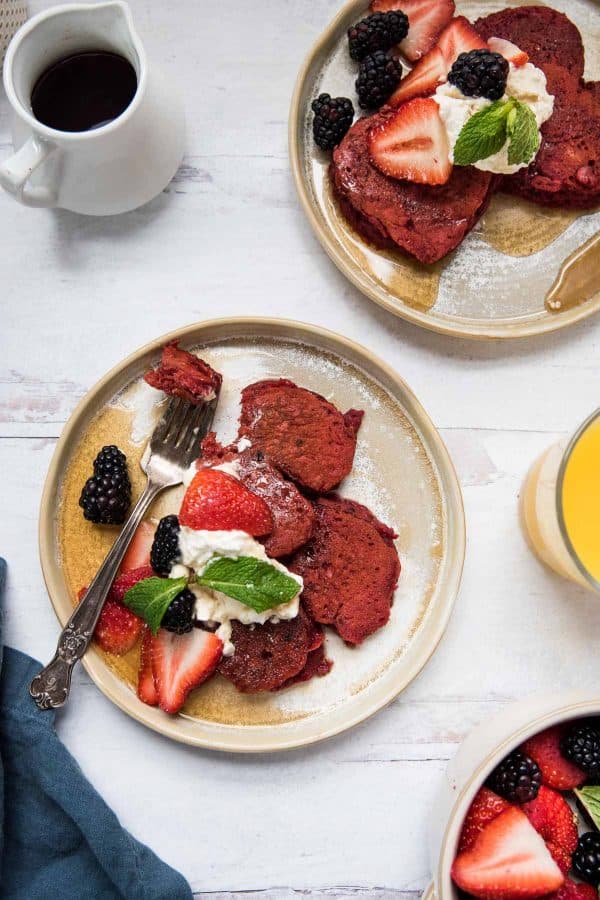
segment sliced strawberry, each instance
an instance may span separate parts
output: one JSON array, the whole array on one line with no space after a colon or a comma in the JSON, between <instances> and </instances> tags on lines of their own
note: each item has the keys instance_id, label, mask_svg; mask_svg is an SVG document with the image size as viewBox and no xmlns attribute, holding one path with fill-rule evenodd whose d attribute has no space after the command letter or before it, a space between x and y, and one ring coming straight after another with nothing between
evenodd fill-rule
<instances>
[{"instance_id":1,"label":"sliced strawberry","mask_svg":"<svg viewBox=\"0 0 600 900\"><path fill-rule=\"evenodd\" d=\"M443 55L439 47L435 47L421 59L401 82L399 86L388 101L388 105L397 106L416 97L425 97L435 93L438 86L447 80L447 71Z\"/></svg>"},{"instance_id":2,"label":"sliced strawberry","mask_svg":"<svg viewBox=\"0 0 600 900\"><path fill-rule=\"evenodd\" d=\"M529 61L529 55L512 42L499 37L492 37L488 39L488 46L491 51L498 53L503 56L506 60L512 63L517 67L521 67Z\"/></svg>"},{"instance_id":3,"label":"sliced strawberry","mask_svg":"<svg viewBox=\"0 0 600 900\"><path fill-rule=\"evenodd\" d=\"M123 573L117 576L111 587L108 598L122 603L126 592L132 587L140 581L154 576L156 574L150 565L144 565L140 567Z\"/></svg>"},{"instance_id":4,"label":"sliced strawberry","mask_svg":"<svg viewBox=\"0 0 600 900\"><path fill-rule=\"evenodd\" d=\"M560 726L554 726L527 740L520 749L536 761L541 770L543 783L547 786L559 790L571 790L583 784L586 779L585 773L562 756L560 749L560 739L564 729Z\"/></svg>"},{"instance_id":5,"label":"sliced strawberry","mask_svg":"<svg viewBox=\"0 0 600 900\"><path fill-rule=\"evenodd\" d=\"M598 890L593 886L589 884L577 883L567 878L564 884L559 891L548 896L545 900L598 900Z\"/></svg>"},{"instance_id":6,"label":"sliced strawberry","mask_svg":"<svg viewBox=\"0 0 600 900\"><path fill-rule=\"evenodd\" d=\"M253 493L235 478L224 472L214 469L207 468L198 470L185 494L179 516L180 524L198 530L242 530L253 536L263 536L271 532L273 527L272 515L264 500Z\"/></svg>"},{"instance_id":7,"label":"sliced strawberry","mask_svg":"<svg viewBox=\"0 0 600 900\"><path fill-rule=\"evenodd\" d=\"M141 567L150 565L150 553L157 525L149 521L142 521L136 530L127 550L120 567L119 572L124 573Z\"/></svg>"},{"instance_id":8,"label":"sliced strawberry","mask_svg":"<svg viewBox=\"0 0 600 900\"><path fill-rule=\"evenodd\" d=\"M196 628L185 634L179 635L161 628L152 640L150 653L155 684L160 708L167 713L174 714L180 710L191 690L206 680L214 671L222 655L223 645L220 639L213 633Z\"/></svg>"},{"instance_id":9,"label":"sliced strawberry","mask_svg":"<svg viewBox=\"0 0 600 900\"><path fill-rule=\"evenodd\" d=\"M400 49L404 56L411 61L418 61L435 46L441 33L451 20L455 12L455 0L372 0L370 9L374 12L386 12L392 10L402 10L407 16L409 20L409 30L407 36L399 45Z\"/></svg>"},{"instance_id":10,"label":"sliced strawberry","mask_svg":"<svg viewBox=\"0 0 600 900\"><path fill-rule=\"evenodd\" d=\"M511 807L510 803L486 787L479 790L471 804L464 821L459 841L458 852L463 852L472 848L478 836L489 823L501 813Z\"/></svg>"},{"instance_id":11,"label":"sliced strawberry","mask_svg":"<svg viewBox=\"0 0 600 900\"><path fill-rule=\"evenodd\" d=\"M534 827L546 842L549 849L562 871L566 873L571 869L571 857L577 847L578 839L577 819L569 805L561 794L549 788L542 785L536 798L524 804L522 808Z\"/></svg>"},{"instance_id":12,"label":"sliced strawberry","mask_svg":"<svg viewBox=\"0 0 600 900\"><path fill-rule=\"evenodd\" d=\"M447 135L440 116L438 104L433 99L417 98L403 105L371 129L369 139L370 156L374 165L384 174L394 178L433 185L445 184L452 173Z\"/></svg>"},{"instance_id":13,"label":"sliced strawberry","mask_svg":"<svg viewBox=\"0 0 600 900\"><path fill-rule=\"evenodd\" d=\"M492 820L478 836L473 847L457 856L452 867L452 878L461 889L476 897L484 897L488 900L505 900L509 898L536 898L557 890L564 884L564 877L549 852L543 840L530 823L525 814L517 807L511 807Z\"/></svg>"},{"instance_id":14,"label":"sliced strawberry","mask_svg":"<svg viewBox=\"0 0 600 900\"><path fill-rule=\"evenodd\" d=\"M447 73L460 54L479 49L488 49L488 45L480 36L465 16L459 16L452 21L440 36L438 45L444 57Z\"/></svg>"},{"instance_id":15,"label":"sliced strawberry","mask_svg":"<svg viewBox=\"0 0 600 900\"><path fill-rule=\"evenodd\" d=\"M104 650L116 655L122 655L131 649L136 644L143 626L143 621L121 603L109 597L105 602L94 633L95 639Z\"/></svg>"},{"instance_id":16,"label":"sliced strawberry","mask_svg":"<svg viewBox=\"0 0 600 900\"><path fill-rule=\"evenodd\" d=\"M123 598L127 590L141 580L155 574L150 566L144 566L118 576L113 583L100 615L94 634L95 639L105 651L118 655L124 654L134 646L138 639L144 622L123 604ZM78 597L80 601L88 590L85 586L79 592Z\"/></svg>"},{"instance_id":17,"label":"sliced strawberry","mask_svg":"<svg viewBox=\"0 0 600 900\"><path fill-rule=\"evenodd\" d=\"M137 695L141 701L148 705L154 706L158 706L158 693L155 686L152 665L152 658L151 654L152 642L152 634L149 628L145 626L142 639L138 677Z\"/></svg>"}]
</instances>

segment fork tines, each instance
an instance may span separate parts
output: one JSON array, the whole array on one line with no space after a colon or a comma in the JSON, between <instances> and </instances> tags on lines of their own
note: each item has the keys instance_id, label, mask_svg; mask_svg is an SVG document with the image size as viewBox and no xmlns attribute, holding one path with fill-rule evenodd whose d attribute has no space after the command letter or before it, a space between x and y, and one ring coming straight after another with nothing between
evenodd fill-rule
<instances>
[{"instance_id":1,"label":"fork tines","mask_svg":"<svg viewBox=\"0 0 600 900\"><path fill-rule=\"evenodd\" d=\"M213 417L217 402L217 398L197 405L176 397L170 401L168 406L152 435L150 444L152 453L159 453L165 450L176 450L187 457L199 452L200 443L206 434Z\"/></svg>"}]
</instances>

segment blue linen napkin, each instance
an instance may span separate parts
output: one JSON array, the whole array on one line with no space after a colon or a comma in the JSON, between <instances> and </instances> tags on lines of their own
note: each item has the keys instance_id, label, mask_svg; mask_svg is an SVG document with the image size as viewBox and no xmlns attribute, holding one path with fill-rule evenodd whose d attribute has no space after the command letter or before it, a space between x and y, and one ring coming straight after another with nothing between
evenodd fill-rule
<instances>
[{"instance_id":1,"label":"blue linen napkin","mask_svg":"<svg viewBox=\"0 0 600 900\"><path fill-rule=\"evenodd\" d=\"M29 683L42 666L35 660L11 648L2 649L2 635L0 626L0 866L0 897L4 900L192 900L191 889L182 876L158 859L153 852L125 831L114 814L86 779L76 762L59 740L54 729L54 711L38 711L28 692ZM0 557L0 613L7 564Z\"/></svg>"}]
</instances>

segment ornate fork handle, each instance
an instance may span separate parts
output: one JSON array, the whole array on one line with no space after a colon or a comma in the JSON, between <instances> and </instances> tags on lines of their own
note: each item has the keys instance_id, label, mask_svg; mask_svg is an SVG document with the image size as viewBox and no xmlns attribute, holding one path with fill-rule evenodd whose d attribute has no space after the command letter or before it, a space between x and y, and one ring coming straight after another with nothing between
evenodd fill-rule
<instances>
[{"instance_id":1,"label":"ornate fork handle","mask_svg":"<svg viewBox=\"0 0 600 900\"><path fill-rule=\"evenodd\" d=\"M62 706L68 698L73 667L84 655L91 640L106 597L133 535L149 506L156 496L166 485L149 480L147 486L84 596L69 619L60 636L55 655L51 661L31 682L29 692L40 709L48 709Z\"/></svg>"}]
</instances>

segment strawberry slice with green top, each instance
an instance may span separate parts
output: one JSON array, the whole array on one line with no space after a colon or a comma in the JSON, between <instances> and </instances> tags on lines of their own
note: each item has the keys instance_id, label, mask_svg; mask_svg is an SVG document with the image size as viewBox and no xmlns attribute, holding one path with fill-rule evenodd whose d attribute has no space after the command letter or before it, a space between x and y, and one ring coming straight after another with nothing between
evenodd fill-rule
<instances>
[{"instance_id":1,"label":"strawberry slice with green top","mask_svg":"<svg viewBox=\"0 0 600 900\"><path fill-rule=\"evenodd\" d=\"M138 675L138 681L137 694L140 700L146 704L152 706L158 706L158 693L155 686L152 665L152 635L149 628L145 627L143 633L140 656L140 661Z\"/></svg>"},{"instance_id":2,"label":"strawberry slice with green top","mask_svg":"<svg viewBox=\"0 0 600 900\"><path fill-rule=\"evenodd\" d=\"M516 900L520 898L537 898L558 890L564 884L564 877L541 837L529 821L524 812L517 807L511 807L492 820L479 835L471 849L459 854L454 861L451 874L454 881L460 888L473 896L494 900Z\"/></svg>"},{"instance_id":3,"label":"strawberry slice with green top","mask_svg":"<svg viewBox=\"0 0 600 900\"><path fill-rule=\"evenodd\" d=\"M273 520L269 508L263 499L253 493L234 477L218 469L202 468L196 473L185 494L179 515L180 525L199 530L241 530L255 537L268 535L273 529Z\"/></svg>"},{"instance_id":4,"label":"strawberry slice with green top","mask_svg":"<svg viewBox=\"0 0 600 900\"><path fill-rule=\"evenodd\" d=\"M461 832L458 849L459 853L469 850L473 847L478 836L491 821L511 806L509 802L486 787L482 787L478 792L473 800L465 818Z\"/></svg>"},{"instance_id":5,"label":"strawberry slice with green top","mask_svg":"<svg viewBox=\"0 0 600 900\"><path fill-rule=\"evenodd\" d=\"M416 97L426 97L434 94L438 86L447 81L447 70L443 54L439 47L435 47L420 60L402 81L392 96L388 99L388 105L395 107Z\"/></svg>"},{"instance_id":6,"label":"strawberry slice with green top","mask_svg":"<svg viewBox=\"0 0 600 900\"><path fill-rule=\"evenodd\" d=\"M420 59L434 47L441 33L451 20L455 12L455 0L372 0L370 9L374 12L387 12L393 10L400 10L407 15L409 22L409 28L407 36L399 45L399 49L407 59L414 62Z\"/></svg>"},{"instance_id":7,"label":"strawberry slice with green top","mask_svg":"<svg viewBox=\"0 0 600 900\"><path fill-rule=\"evenodd\" d=\"M371 162L384 174L393 178L431 185L439 185L447 182L452 172L447 135L440 116L438 104L433 99L417 98L404 104L372 128L369 137L369 147Z\"/></svg>"},{"instance_id":8,"label":"strawberry slice with green top","mask_svg":"<svg viewBox=\"0 0 600 900\"><path fill-rule=\"evenodd\" d=\"M124 573L141 567L150 565L150 553L157 525L149 521L142 521L136 530L130 543L119 569L119 573Z\"/></svg>"},{"instance_id":9,"label":"strawberry slice with green top","mask_svg":"<svg viewBox=\"0 0 600 900\"><path fill-rule=\"evenodd\" d=\"M529 60L529 55L512 42L503 38L491 37L487 41L490 51L498 53L504 57L508 61L517 67L525 65Z\"/></svg>"},{"instance_id":10,"label":"strawberry slice with green top","mask_svg":"<svg viewBox=\"0 0 600 900\"><path fill-rule=\"evenodd\" d=\"M162 710L170 714L175 714L181 709L190 692L213 674L222 656L223 643L215 634L196 628L185 634L179 635L161 628L151 639L150 655L155 686L158 696L158 704Z\"/></svg>"},{"instance_id":11,"label":"strawberry slice with green top","mask_svg":"<svg viewBox=\"0 0 600 900\"><path fill-rule=\"evenodd\" d=\"M465 16L460 16L453 19L440 36L438 45L443 55L447 72L448 73L460 54L479 49L488 49L488 44L478 33Z\"/></svg>"},{"instance_id":12,"label":"strawberry slice with green top","mask_svg":"<svg viewBox=\"0 0 600 900\"><path fill-rule=\"evenodd\" d=\"M564 729L560 726L554 726L539 733L524 743L521 749L537 763L542 773L542 780L545 785L556 790L566 791L579 787L586 781L587 775L563 756L560 747L560 740Z\"/></svg>"}]
</instances>

